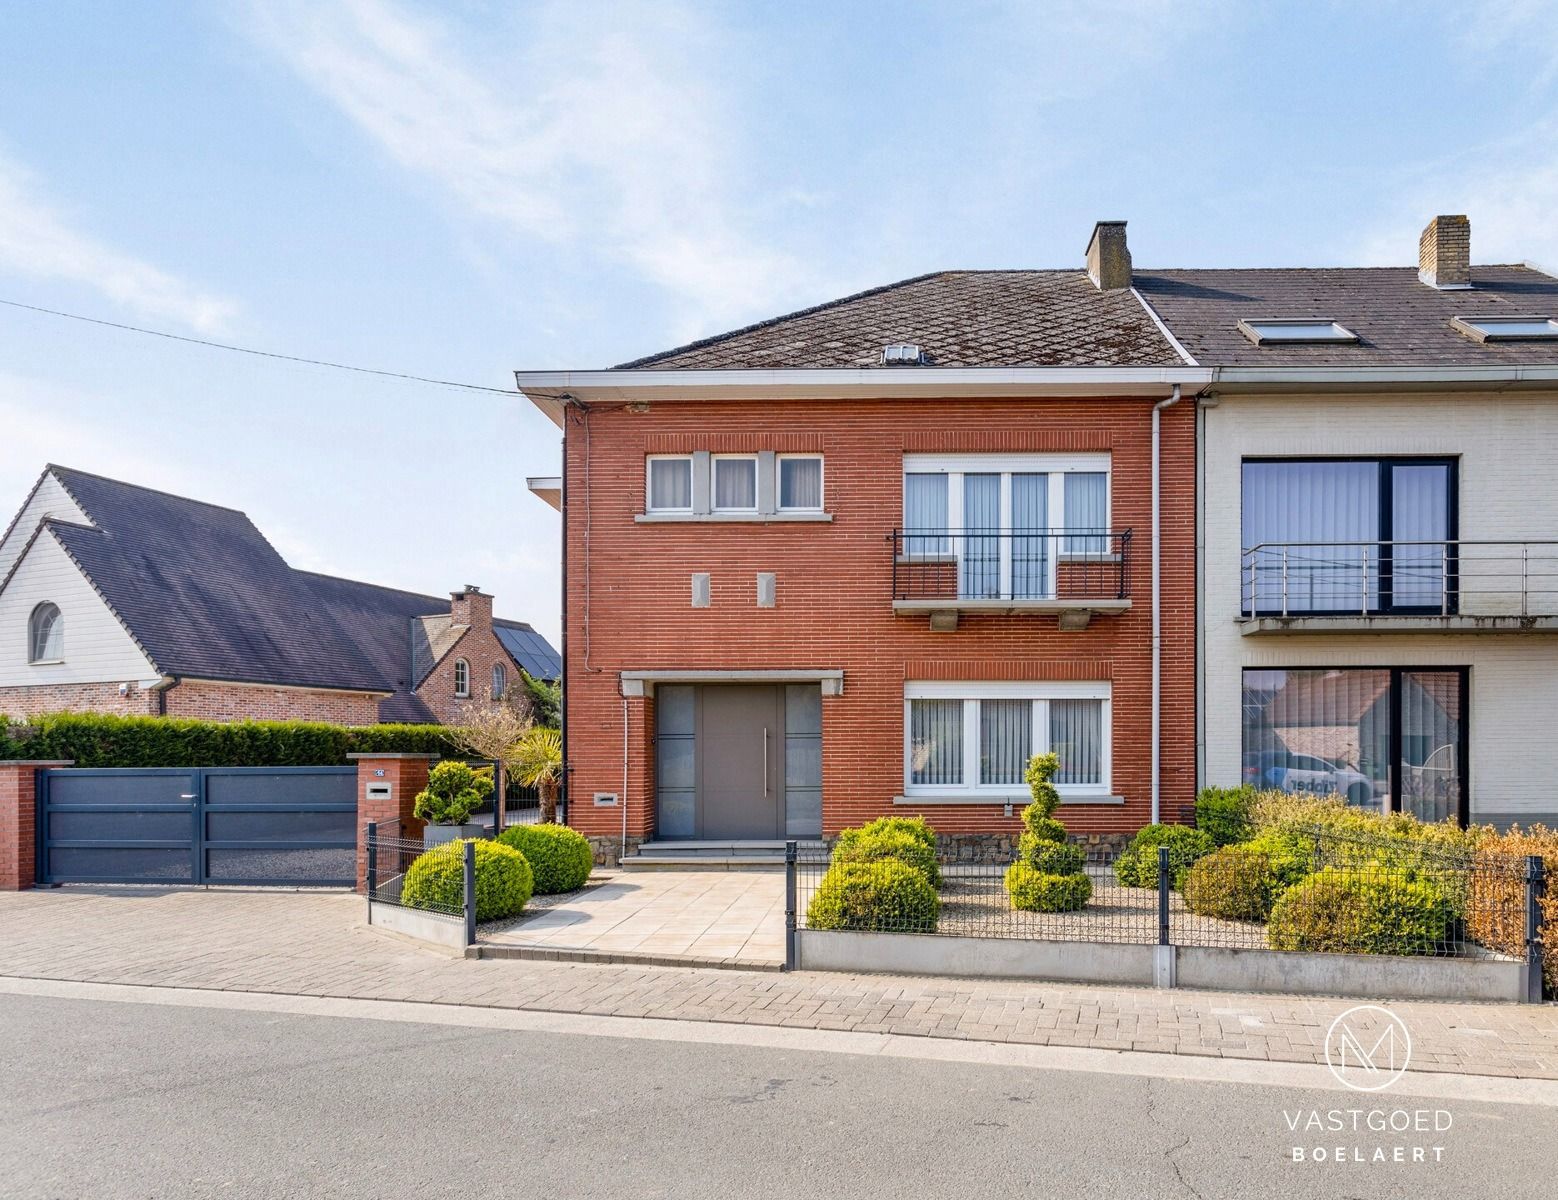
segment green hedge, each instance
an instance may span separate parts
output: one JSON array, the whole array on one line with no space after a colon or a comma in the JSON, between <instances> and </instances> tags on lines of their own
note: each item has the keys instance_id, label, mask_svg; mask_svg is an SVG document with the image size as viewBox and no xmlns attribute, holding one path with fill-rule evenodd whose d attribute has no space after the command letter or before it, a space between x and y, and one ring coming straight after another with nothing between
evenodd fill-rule
<instances>
[{"instance_id":1,"label":"green hedge","mask_svg":"<svg viewBox=\"0 0 1558 1200\"><path fill-rule=\"evenodd\" d=\"M1188 826L1172 824L1147 825L1135 835L1125 852L1116 859L1114 869L1120 884L1127 887L1157 888L1158 884L1158 847L1168 847L1172 886L1178 888L1182 875L1192 864L1215 849L1212 838L1206 833Z\"/></svg>"},{"instance_id":2,"label":"green hedge","mask_svg":"<svg viewBox=\"0 0 1558 1200\"><path fill-rule=\"evenodd\" d=\"M593 853L588 841L583 835L568 827L550 823L510 826L497 838L501 843L521 852L530 864L533 872L535 894L546 895L570 892L583 886L593 869Z\"/></svg>"},{"instance_id":3,"label":"green hedge","mask_svg":"<svg viewBox=\"0 0 1558 1200\"><path fill-rule=\"evenodd\" d=\"M1195 807L1196 827L1209 835L1219 847L1247 841L1254 833L1252 808L1257 792L1251 784L1235 788L1205 788L1198 795Z\"/></svg>"},{"instance_id":4,"label":"green hedge","mask_svg":"<svg viewBox=\"0 0 1558 1200\"><path fill-rule=\"evenodd\" d=\"M1039 870L1026 861L1018 860L1008 868L1003 880L1013 907L1024 911L1043 912L1070 912L1082 909L1091 897L1092 885L1088 876L1080 871L1060 874Z\"/></svg>"},{"instance_id":5,"label":"green hedge","mask_svg":"<svg viewBox=\"0 0 1558 1200\"><path fill-rule=\"evenodd\" d=\"M479 922L519 915L532 897L533 873L525 857L517 850L490 840L473 839L475 846L475 866L476 916ZM463 905L463 840L454 840L421 854L407 869L399 898L405 906L447 912L460 912Z\"/></svg>"},{"instance_id":6,"label":"green hedge","mask_svg":"<svg viewBox=\"0 0 1558 1200\"><path fill-rule=\"evenodd\" d=\"M304 721L242 721L229 723L190 719L86 713L69 713L35 717L16 725L0 718L0 759L73 760L77 767L211 767L347 765L349 753L383 752L432 753L448 757L467 757L443 727L423 725L383 725L351 727Z\"/></svg>"},{"instance_id":7,"label":"green hedge","mask_svg":"<svg viewBox=\"0 0 1558 1200\"><path fill-rule=\"evenodd\" d=\"M839 862L828 869L807 910L807 928L819 930L846 930L880 932L934 933L939 916L940 902L936 892L921 872L899 859L887 858L869 862Z\"/></svg>"},{"instance_id":8,"label":"green hedge","mask_svg":"<svg viewBox=\"0 0 1558 1200\"><path fill-rule=\"evenodd\" d=\"M1389 873L1371 873L1366 870L1325 868L1285 892L1272 908L1267 938L1273 950L1398 955L1430 955L1437 952L1448 936L1454 915L1450 901L1432 881Z\"/></svg>"}]
</instances>

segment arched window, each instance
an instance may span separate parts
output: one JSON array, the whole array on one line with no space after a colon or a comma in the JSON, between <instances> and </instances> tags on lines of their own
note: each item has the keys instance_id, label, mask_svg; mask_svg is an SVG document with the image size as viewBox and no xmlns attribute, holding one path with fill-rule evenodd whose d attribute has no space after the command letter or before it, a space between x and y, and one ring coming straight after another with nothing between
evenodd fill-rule
<instances>
[{"instance_id":1,"label":"arched window","mask_svg":"<svg viewBox=\"0 0 1558 1200\"><path fill-rule=\"evenodd\" d=\"M467 661L463 659L457 659L454 663L454 693L457 698L469 698L469 667Z\"/></svg>"},{"instance_id":2,"label":"arched window","mask_svg":"<svg viewBox=\"0 0 1558 1200\"><path fill-rule=\"evenodd\" d=\"M37 606L32 612L29 623L29 661L34 663L58 661L63 658L63 622L59 607L47 602Z\"/></svg>"},{"instance_id":3,"label":"arched window","mask_svg":"<svg viewBox=\"0 0 1558 1200\"><path fill-rule=\"evenodd\" d=\"M492 699L497 700L502 698L506 691L507 673L503 663L495 663L492 668L491 677L491 683Z\"/></svg>"}]
</instances>

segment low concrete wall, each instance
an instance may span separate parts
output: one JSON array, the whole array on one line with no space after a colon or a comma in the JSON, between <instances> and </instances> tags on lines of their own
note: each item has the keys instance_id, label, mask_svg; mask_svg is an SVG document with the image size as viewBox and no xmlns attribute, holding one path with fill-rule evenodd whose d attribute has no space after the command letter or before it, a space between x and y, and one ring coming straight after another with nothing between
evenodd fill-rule
<instances>
[{"instance_id":1,"label":"low concrete wall","mask_svg":"<svg viewBox=\"0 0 1558 1200\"><path fill-rule=\"evenodd\" d=\"M388 904L369 902L369 925L381 928L435 944L461 950L465 948L465 927L463 918L455 917Z\"/></svg>"},{"instance_id":2,"label":"low concrete wall","mask_svg":"<svg viewBox=\"0 0 1558 1200\"><path fill-rule=\"evenodd\" d=\"M1492 959L1405 957L1182 947L1177 952L1177 978L1180 987L1408 1000L1435 999L1472 1001L1517 1002L1524 998L1525 967L1518 961Z\"/></svg>"},{"instance_id":3,"label":"low concrete wall","mask_svg":"<svg viewBox=\"0 0 1558 1200\"><path fill-rule=\"evenodd\" d=\"M1051 942L1033 940L950 937L927 935L804 930L798 931L799 969L984 977L1035 978L1111 984L1152 984L1154 977L1154 945Z\"/></svg>"}]
</instances>

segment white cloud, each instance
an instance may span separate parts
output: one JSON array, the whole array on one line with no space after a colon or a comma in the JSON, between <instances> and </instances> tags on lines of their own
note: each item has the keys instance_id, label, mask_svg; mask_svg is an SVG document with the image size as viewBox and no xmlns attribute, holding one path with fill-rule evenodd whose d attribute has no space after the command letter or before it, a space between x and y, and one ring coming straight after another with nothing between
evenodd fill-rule
<instances>
[{"instance_id":1,"label":"white cloud","mask_svg":"<svg viewBox=\"0 0 1558 1200\"><path fill-rule=\"evenodd\" d=\"M726 98L711 81L707 63L720 61L719 37L709 22L670 4L636 9L604 21L590 7L556 3L526 12L538 33L528 44L482 60L456 46L454 30L380 0L336 0L329 2L256 5L252 27L308 84L332 102L398 164L444 189L468 211L495 221L524 238L538 239L627 267L680 302L687 328L760 310L815 287L809 266L759 232L762 220L741 200L741 138Z\"/></svg>"},{"instance_id":2,"label":"white cloud","mask_svg":"<svg viewBox=\"0 0 1558 1200\"><path fill-rule=\"evenodd\" d=\"M223 331L236 309L232 301L199 288L76 230L40 196L36 181L23 166L0 154L0 269L22 276L80 284L129 309L140 317L168 321L206 334Z\"/></svg>"}]
</instances>

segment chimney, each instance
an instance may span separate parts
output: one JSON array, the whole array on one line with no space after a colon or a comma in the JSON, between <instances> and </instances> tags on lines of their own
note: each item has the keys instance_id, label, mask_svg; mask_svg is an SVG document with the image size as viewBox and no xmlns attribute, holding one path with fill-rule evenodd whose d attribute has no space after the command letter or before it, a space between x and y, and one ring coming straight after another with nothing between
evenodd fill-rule
<instances>
[{"instance_id":1,"label":"chimney","mask_svg":"<svg viewBox=\"0 0 1558 1200\"><path fill-rule=\"evenodd\" d=\"M451 618L454 624L490 629L492 624L493 597L484 593L476 585L467 585L460 591L451 593Z\"/></svg>"},{"instance_id":2,"label":"chimney","mask_svg":"<svg viewBox=\"0 0 1558 1200\"><path fill-rule=\"evenodd\" d=\"M1098 221L1095 225L1086 253L1088 275L1097 288L1104 291L1129 288L1132 281L1132 265L1126 239L1126 221Z\"/></svg>"},{"instance_id":3,"label":"chimney","mask_svg":"<svg viewBox=\"0 0 1558 1200\"><path fill-rule=\"evenodd\" d=\"M1430 221L1420 236L1419 255L1419 278L1424 284L1441 290L1470 288L1470 230L1468 217L1464 215L1439 215Z\"/></svg>"}]
</instances>

